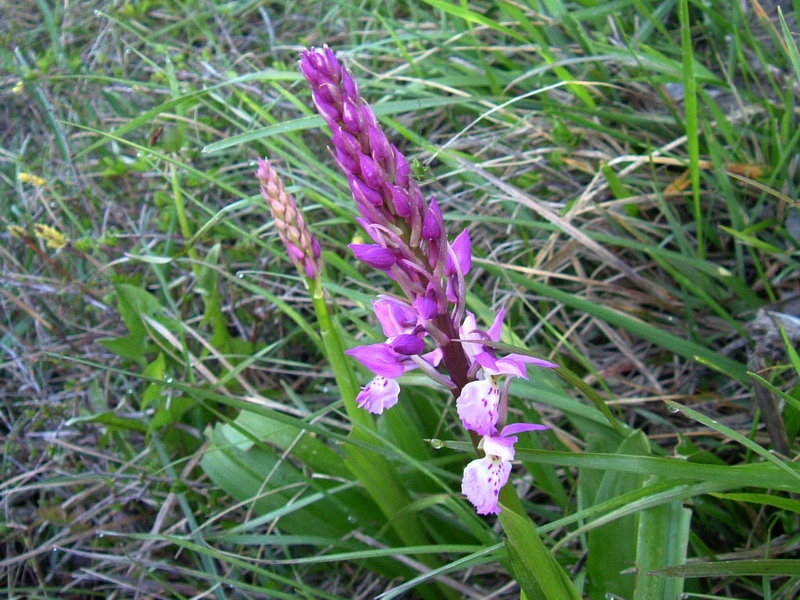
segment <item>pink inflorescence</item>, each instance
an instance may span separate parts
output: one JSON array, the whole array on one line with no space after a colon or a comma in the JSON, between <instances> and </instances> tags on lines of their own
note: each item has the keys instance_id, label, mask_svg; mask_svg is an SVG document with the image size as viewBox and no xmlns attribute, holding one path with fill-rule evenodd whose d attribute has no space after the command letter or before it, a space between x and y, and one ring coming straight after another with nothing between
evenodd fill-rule
<instances>
[{"instance_id":1,"label":"pink inflorescence","mask_svg":"<svg viewBox=\"0 0 800 600\"><path fill-rule=\"evenodd\" d=\"M523 424L508 425L498 432L506 420L508 377L527 377L526 366L556 367L553 363L517 353L498 357L490 343L499 341L504 313L502 309L488 331L478 329L474 316L465 309L466 292L465 277L472 268L471 241L466 228L451 243L446 236L442 214L435 198L425 199L403 154L388 141L371 107L361 98L356 81L328 47L304 50L299 67L311 87L313 101L332 131L332 154L346 176L361 219L357 219L374 243L349 245L356 258L373 268L386 272L401 287L406 299L380 296L372 307L386 338L385 342L353 348L347 351L376 375L357 395L358 405L377 415L397 403L400 389L396 379L411 369L418 369L454 392L458 414L464 427L471 432L485 456L468 464L461 489L480 514L498 513L498 492L507 481L517 433L547 428L543 425Z\"/></svg>"},{"instance_id":2,"label":"pink inflorescence","mask_svg":"<svg viewBox=\"0 0 800 600\"><path fill-rule=\"evenodd\" d=\"M260 181L260 188L263 197L268 204L274 219L276 229L287 250L288 256L298 270L309 278L314 279L320 274L320 246L308 228L301 212L297 206L295 200L286 190L282 180L267 159L259 159L259 167L256 174Z\"/></svg>"}]
</instances>

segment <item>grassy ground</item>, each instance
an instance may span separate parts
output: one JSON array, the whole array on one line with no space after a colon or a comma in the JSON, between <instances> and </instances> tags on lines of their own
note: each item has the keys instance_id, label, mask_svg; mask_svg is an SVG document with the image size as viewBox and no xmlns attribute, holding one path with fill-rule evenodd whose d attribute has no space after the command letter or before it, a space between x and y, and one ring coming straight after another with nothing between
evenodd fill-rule
<instances>
[{"instance_id":1,"label":"grassy ground","mask_svg":"<svg viewBox=\"0 0 800 600\"><path fill-rule=\"evenodd\" d=\"M476 517L458 492L464 453L432 449L423 439L464 440L446 395L410 377L401 407L380 419L382 441L371 445L397 467L428 538L411 550L347 470L341 451L349 426L320 342L307 293L286 259L253 176L255 158L269 155L282 173L324 247L327 287L349 345L378 339L368 300L389 287L380 276L354 264L345 246L360 234L345 183L326 150L327 136L295 65L303 46L329 44L355 73L395 144L420 160L424 190L438 196L451 234L470 225L476 257L469 306L485 322L501 304L507 307L508 341L547 356L564 368L512 388L520 416L552 425L548 434L523 440L514 476L545 543L586 598L795 598L800 587L796 447L800 418L800 312L797 101L799 64L792 3L783 3L786 30L771 3L667 0L476 2L224 2L209 0L56 3L42 0L1 6L0 215L3 221L0 296L1 585L8 597L267 598L371 598L392 589L405 597L518 598L519 588L495 520Z\"/></svg>"}]
</instances>

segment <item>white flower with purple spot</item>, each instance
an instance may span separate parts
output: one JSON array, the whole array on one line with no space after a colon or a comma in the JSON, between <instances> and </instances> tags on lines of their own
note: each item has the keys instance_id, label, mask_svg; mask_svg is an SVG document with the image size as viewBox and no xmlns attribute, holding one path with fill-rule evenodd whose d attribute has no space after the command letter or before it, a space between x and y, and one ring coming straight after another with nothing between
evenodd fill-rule
<instances>
[{"instance_id":1,"label":"white flower with purple spot","mask_svg":"<svg viewBox=\"0 0 800 600\"><path fill-rule=\"evenodd\" d=\"M558 366L545 360L521 354L513 353L498 359L491 347L484 346L483 341L499 342L505 309L501 308L489 330L485 332L477 329L474 315L468 311L459 332L462 343L466 354L480 378L468 383L463 387L456 403L457 413L465 428L474 431L483 436L491 436L496 432L501 398L500 389L500 376L505 375L527 379L526 364L532 364L542 367L553 368Z\"/></svg>"},{"instance_id":2,"label":"white flower with purple spot","mask_svg":"<svg viewBox=\"0 0 800 600\"><path fill-rule=\"evenodd\" d=\"M358 406L365 409L372 414L381 414L384 410L393 407L398 401L400 387L398 383L393 379L378 375L365 386L357 396L356 399Z\"/></svg>"},{"instance_id":3,"label":"white flower with purple spot","mask_svg":"<svg viewBox=\"0 0 800 600\"><path fill-rule=\"evenodd\" d=\"M498 504L499 491L507 483L511 469L511 463L515 455L514 445L519 439L513 434L529 431L549 429L545 425L522 423L516 423L505 427L498 436L484 436L478 446L486 455L482 458L474 460L465 467L462 483L462 492L476 508L477 513L483 515L500 513L501 509Z\"/></svg>"}]
</instances>

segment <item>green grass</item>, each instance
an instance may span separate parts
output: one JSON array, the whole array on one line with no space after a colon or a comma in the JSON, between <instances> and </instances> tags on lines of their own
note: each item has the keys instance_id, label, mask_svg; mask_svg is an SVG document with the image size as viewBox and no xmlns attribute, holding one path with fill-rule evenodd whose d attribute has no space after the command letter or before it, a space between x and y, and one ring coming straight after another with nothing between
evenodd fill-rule
<instances>
[{"instance_id":1,"label":"green grass","mask_svg":"<svg viewBox=\"0 0 800 600\"><path fill-rule=\"evenodd\" d=\"M797 435L800 430L798 264L797 22L789 5L766 21L734 2L682 0L298 3L149 1L58 3L40 0L25 8L4 7L0 61L0 236L0 416L0 584L6 596L33 598L122 596L248 598L517 598L522 585L530 598L734 598L790 600L799 593ZM328 137L295 64L303 46L329 44L354 72L394 143L431 168L423 190L436 194L452 236L469 225L475 254L468 307L485 323L502 304L507 310L504 343L525 347L562 367L511 386L515 419L549 423L550 432L521 437L513 477L535 529L505 499L504 530L477 514L460 494L460 477L471 452L447 395L419 376L405 375L402 401L372 425L349 418L342 364L318 329L319 310L285 256L253 174L256 157L273 159L323 247L331 324L346 346L380 339L369 300L392 289L383 276L355 264L346 245L360 235L346 183L326 149ZM369 456L407 493L384 502L357 474L370 472ZM45 224L70 240L55 249L35 234ZM406 507L393 517L385 513L392 502Z\"/></svg>"}]
</instances>

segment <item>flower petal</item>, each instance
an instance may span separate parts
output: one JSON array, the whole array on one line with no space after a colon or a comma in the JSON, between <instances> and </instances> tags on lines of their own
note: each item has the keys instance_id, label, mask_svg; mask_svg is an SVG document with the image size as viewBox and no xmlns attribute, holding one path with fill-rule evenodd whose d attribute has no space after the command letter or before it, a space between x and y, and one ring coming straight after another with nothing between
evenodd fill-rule
<instances>
[{"instance_id":1,"label":"flower petal","mask_svg":"<svg viewBox=\"0 0 800 600\"><path fill-rule=\"evenodd\" d=\"M416 311L409 306L398 300L388 297L382 297L373 303L373 310L380 324L384 334L388 338L392 338L401 334L410 332L417 324L419 317Z\"/></svg>"},{"instance_id":2,"label":"flower petal","mask_svg":"<svg viewBox=\"0 0 800 600\"><path fill-rule=\"evenodd\" d=\"M456 403L457 412L465 428L485 436L494 434L498 417L499 387L492 377L485 379L471 382L464 386Z\"/></svg>"},{"instance_id":3,"label":"flower petal","mask_svg":"<svg viewBox=\"0 0 800 600\"><path fill-rule=\"evenodd\" d=\"M378 245L366 244L349 244L348 246L353 252L356 258L371 267L381 270L386 270L390 268L397 262L397 258L394 252Z\"/></svg>"},{"instance_id":4,"label":"flower petal","mask_svg":"<svg viewBox=\"0 0 800 600\"><path fill-rule=\"evenodd\" d=\"M422 237L427 240L434 240L439 238L443 233L443 219L441 211L434 197L431 196L429 207L423 218L422 231Z\"/></svg>"},{"instance_id":5,"label":"flower petal","mask_svg":"<svg viewBox=\"0 0 800 600\"><path fill-rule=\"evenodd\" d=\"M529 364L532 364L536 366L548 368L558 368L558 365L549 361L532 356L514 353L510 353L505 358Z\"/></svg>"},{"instance_id":6,"label":"flower petal","mask_svg":"<svg viewBox=\"0 0 800 600\"><path fill-rule=\"evenodd\" d=\"M381 414L384 410L392 407L397 403L400 390L399 384L394 379L390 379L379 375L369 382L359 393L356 398L359 407L364 408L372 414Z\"/></svg>"},{"instance_id":7,"label":"flower petal","mask_svg":"<svg viewBox=\"0 0 800 600\"><path fill-rule=\"evenodd\" d=\"M499 435L497 436L484 436L480 443L479 447L483 450L485 454L499 460L510 461L514 459L515 453L514 445L517 441L517 437L513 436L504 437Z\"/></svg>"},{"instance_id":8,"label":"flower petal","mask_svg":"<svg viewBox=\"0 0 800 600\"><path fill-rule=\"evenodd\" d=\"M511 470L511 464L506 461L496 460L488 456L481 459L474 460L465 467L462 483L462 492L472 504L476 507L477 513L482 515L499 513L501 509L498 504L499 491L507 481Z\"/></svg>"},{"instance_id":9,"label":"flower petal","mask_svg":"<svg viewBox=\"0 0 800 600\"><path fill-rule=\"evenodd\" d=\"M456 260L463 276L470 271L472 263L471 250L471 243L468 229L464 229L461 234L458 235L450 246L446 261L445 274L449 276L456 273Z\"/></svg>"},{"instance_id":10,"label":"flower petal","mask_svg":"<svg viewBox=\"0 0 800 600\"><path fill-rule=\"evenodd\" d=\"M502 331L502 327L505 314L505 306L502 306L498 312L494 320L487 333L492 341L499 342L501 335Z\"/></svg>"},{"instance_id":11,"label":"flower petal","mask_svg":"<svg viewBox=\"0 0 800 600\"><path fill-rule=\"evenodd\" d=\"M428 289L425 294L417 297L414 302L414 307L423 318L428 320L432 319L438 315L438 305L436 301L436 295L434 289Z\"/></svg>"},{"instance_id":12,"label":"flower petal","mask_svg":"<svg viewBox=\"0 0 800 600\"><path fill-rule=\"evenodd\" d=\"M355 347L344 352L346 354L354 357L372 372L378 375L394 379L401 375L407 370L405 365L401 360L401 356L396 353L388 344L383 343Z\"/></svg>"},{"instance_id":13,"label":"flower petal","mask_svg":"<svg viewBox=\"0 0 800 600\"><path fill-rule=\"evenodd\" d=\"M529 431L536 431L550 429L549 426L540 424L520 423L513 423L504 427L500 433L501 436L508 436Z\"/></svg>"},{"instance_id":14,"label":"flower petal","mask_svg":"<svg viewBox=\"0 0 800 600\"><path fill-rule=\"evenodd\" d=\"M425 348L425 343L423 339L415 335L407 334L400 334L392 339L390 343L393 350L400 354L407 355L416 355L422 353Z\"/></svg>"}]
</instances>

